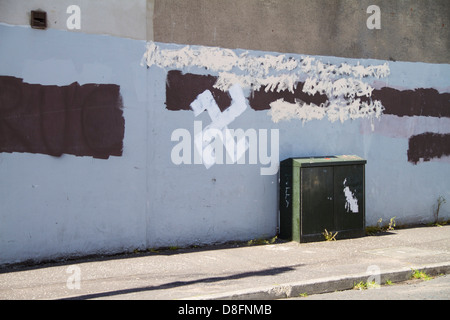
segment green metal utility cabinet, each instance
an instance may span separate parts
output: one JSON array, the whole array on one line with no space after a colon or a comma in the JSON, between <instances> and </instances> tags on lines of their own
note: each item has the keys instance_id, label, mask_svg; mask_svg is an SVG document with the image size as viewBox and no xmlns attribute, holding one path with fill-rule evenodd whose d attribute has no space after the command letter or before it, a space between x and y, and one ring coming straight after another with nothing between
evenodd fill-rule
<instances>
[{"instance_id":1,"label":"green metal utility cabinet","mask_svg":"<svg viewBox=\"0 0 450 320\"><path fill-rule=\"evenodd\" d=\"M325 229L329 232L338 232L336 239L359 237L364 236L365 232L365 168L366 160L354 155L300 158L290 158L280 162L280 197L279 201L280 223L279 235L281 239L291 240L299 242L308 242L325 240L323 233Z\"/></svg>"}]
</instances>

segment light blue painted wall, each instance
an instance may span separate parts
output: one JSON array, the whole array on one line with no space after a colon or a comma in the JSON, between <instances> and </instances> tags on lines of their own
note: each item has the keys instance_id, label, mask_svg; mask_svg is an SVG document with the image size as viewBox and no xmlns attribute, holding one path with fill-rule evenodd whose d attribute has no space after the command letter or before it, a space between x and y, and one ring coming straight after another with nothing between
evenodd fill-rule
<instances>
[{"instance_id":1,"label":"light blue painted wall","mask_svg":"<svg viewBox=\"0 0 450 320\"><path fill-rule=\"evenodd\" d=\"M115 252L164 246L202 244L274 236L278 221L278 176L261 176L260 165L215 165L208 170L202 165L173 165L170 152L177 143L170 140L172 132L181 127L193 132L194 120L202 120L205 126L210 121L206 113L196 118L191 111L169 111L165 109L165 83L168 70L154 66L147 68L140 64L146 47L144 41L53 30L41 31L24 27L0 25L0 74L23 78L25 82L66 86L71 83L111 83L120 85L124 105L125 131L123 156L103 160L65 155L59 158L38 154L0 153L0 264L35 259L46 259L64 256ZM229 128L280 129L280 160L294 156L342 154L355 154L367 159L366 174L366 219L368 225L396 216L399 223L432 221L433 207L440 194L450 200L450 161L446 159L413 165L407 161L408 138L402 133L402 124L411 126L411 119L384 117L375 121L375 131L371 131L367 119L332 123L327 120L315 120L303 124L299 121L273 123L267 112L247 109ZM391 73L387 80L390 86L403 88L432 87L448 91L450 87L450 65L415 63L389 62ZM390 133L380 125L389 119L401 125ZM356 64L358 60L329 57L321 58L333 63L347 62ZM450 217L450 205L446 204L441 210L441 217ZM185 72L216 74L194 68L185 68ZM360 60L360 64L384 63L384 61ZM450 128L444 126L443 130L450 134ZM163 47L175 47L169 44L159 44ZM253 56L266 53L253 51ZM429 126L435 126L432 118Z\"/></svg>"},{"instance_id":2,"label":"light blue painted wall","mask_svg":"<svg viewBox=\"0 0 450 320\"><path fill-rule=\"evenodd\" d=\"M38 154L0 153L0 263L21 261L29 259L44 259L69 255L79 255L126 250L146 246L146 230L145 226L147 186L146 182L147 154L147 140L145 135L147 128L146 69L139 66L145 42L98 35L88 36L84 34L50 30L42 31L29 28L0 25L0 74L23 78L24 82L57 85L67 85L74 82L85 83L112 83L120 85L124 103L124 117L126 121L123 156L104 160L66 155L59 158Z\"/></svg>"}]
</instances>

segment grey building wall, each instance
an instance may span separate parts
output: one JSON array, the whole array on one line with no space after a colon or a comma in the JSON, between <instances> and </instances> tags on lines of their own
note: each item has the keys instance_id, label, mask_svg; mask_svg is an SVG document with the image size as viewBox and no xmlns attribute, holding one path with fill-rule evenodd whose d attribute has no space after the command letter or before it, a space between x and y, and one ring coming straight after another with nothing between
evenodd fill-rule
<instances>
[{"instance_id":1,"label":"grey building wall","mask_svg":"<svg viewBox=\"0 0 450 320\"><path fill-rule=\"evenodd\" d=\"M450 30L449 25L450 8L447 0L282 0L155 0L154 13L154 40L162 42L213 46L292 53L346 57L351 58L370 58L386 60L415 61L438 63L448 63L450 59ZM381 11L381 29L369 30L366 25L367 19L372 15L367 13L367 8L371 5L378 5Z\"/></svg>"},{"instance_id":2,"label":"grey building wall","mask_svg":"<svg viewBox=\"0 0 450 320\"><path fill-rule=\"evenodd\" d=\"M5 0L0 3L0 22L16 25L29 25L30 10L40 9L47 11L49 27L61 30L67 30L66 23L68 16L66 10L69 5L78 5L82 10L82 30L71 30L76 32L106 34L137 39L170 43L189 44L291 53L405 61L417 61L435 63L448 63L450 59L450 36L449 23L450 9L447 0L400 0L396 1L382 0L244 0L142 0L128 1L118 0L74 1L64 0L60 1L46 0L18 1ZM366 11L372 4L380 7L381 29L367 29L366 22L373 14Z\"/></svg>"},{"instance_id":3,"label":"grey building wall","mask_svg":"<svg viewBox=\"0 0 450 320\"><path fill-rule=\"evenodd\" d=\"M151 9L150 5L153 1L139 0L133 0L129 1L119 0L97 0L93 1L85 0L33 0L25 1L3 0L0 3L0 21L5 24L30 26L30 14L31 10L39 10L46 11L48 28L73 32L79 32L91 34L102 34L142 40L147 38L147 7ZM81 28L68 30L67 26L67 21L72 14L72 10L66 11L71 5L75 5L80 8Z\"/></svg>"}]
</instances>

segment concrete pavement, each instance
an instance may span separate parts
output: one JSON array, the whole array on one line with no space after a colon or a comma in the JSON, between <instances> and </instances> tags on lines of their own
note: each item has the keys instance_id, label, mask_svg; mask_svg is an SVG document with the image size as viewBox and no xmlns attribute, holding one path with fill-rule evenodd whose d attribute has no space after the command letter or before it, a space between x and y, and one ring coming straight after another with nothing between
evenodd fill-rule
<instances>
[{"instance_id":1,"label":"concrete pavement","mask_svg":"<svg viewBox=\"0 0 450 320\"><path fill-rule=\"evenodd\" d=\"M184 249L121 255L112 257L101 257L27 267L0 268L0 299L143 299L156 300L189 299L193 300L216 299L274 299L297 296L302 293L313 294L349 289L357 282L374 280L398 282L409 279L412 269L424 270L431 275L450 273L450 226L403 229L355 239L310 243L280 242L264 245L226 245L192 249Z\"/></svg>"}]
</instances>

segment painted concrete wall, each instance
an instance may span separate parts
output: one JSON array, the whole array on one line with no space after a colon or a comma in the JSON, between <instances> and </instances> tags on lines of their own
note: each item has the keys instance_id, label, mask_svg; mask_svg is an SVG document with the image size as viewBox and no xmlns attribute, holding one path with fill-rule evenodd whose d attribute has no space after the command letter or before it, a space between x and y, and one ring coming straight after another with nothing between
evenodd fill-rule
<instances>
[{"instance_id":1,"label":"painted concrete wall","mask_svg":"<svg viewBox=\"0 0 450 320\"><path fill-rule=\"evenodd\" d=\"M0 196L1 200L0 213L0 262L7 262L30 259L49 258L56 256L122 250L144 245L146 232L145 223L147 186L146 169L148 165L145 133L147 128L146 85L147 72L139 65L145 42L104 36L54 30L41 31L28 28L0 25L0 36L2 44L0 49L1 75L13 76L31 84L65 86L77 82L81 85L90 83L119 85L123 103L123 111L126 124L123 142L123 154L119 157L111 156L108 160L64 154L60 156L28 153L0 153ZM11 119L3 118L2 134L7 129L4 123ZM8 107L2 100L2 108Z\"/></svg>"},{"instance_id":2,"label":"painted concrete wall","mask_svg":"<svg viewBox=\"0 0 450 320\"><path fill-rule=\"evenodd\" d=\"M355 55L343 47L331 47L326 55L319 48L287 47L276 43L282 32L261 47L254 47L249 36L235 43L224 36L225 29L216 28L222 38L217 44L200 42L201 32L186 21L193 38L189 38L181 28L174 29L173 38L163 34L165 20L173 24L184 9L187 18L192 9L176 6L174 1L126 1L137 16L145 12L146 21L137 20L137 28L119 27L99 31L100 24L67 32L62 25L42 31L28 28L19 7L6 0L8 15L1 9L0 42L0 133L0 249L0 264L22 261L170 246L194 245L274 236L278 226L278 161L292 156L316 156L338 154L356 154L366 159L366 221L368 225L396 216L398 224L433 221L433 208L440 194L450 200L450 154L446 148L450 131L449 118L450 69L446 38L437 35L440 44L433 53L422 50L417 57L409 53L406 59L416 62L389 61L388 43L379 51L355 51ZM119 87L124 128L121 152L107 155L80 152L87 135L64 132L64 143L70 147L60 154L51 151L62 142L49 139L58 129L59 117L45 118L60 107L52 97L59 95L67 111L80 118L84 129L91 118L75 112L110 103L71 93L89 88L95 91L111 85ZM238 161L227 148L205 137L209 132L220 138L230 132L223 129L243 131L249 135L248 149L232 149L246 156ZM98 3L86 10L87 3L79 2L84 20L102 14L105 23L115 25L113 12L119 12L123 3L118 0L105 11ZM122 122L114 122L106 108L103 121L93 123L115 135ZM47 124L54 118L57 125L41 126L32 135L19 124L34 120ZM88 131L100 147L109 140L91 127ZM203 2L197 18L206 17L214 2ZM263 1L260 10L284 17L280 11L266 11L277 2ZM249 22L235 22L249 31L258 20L253 15ZM447 203L441 209L441 218L450 218L450 210ZM215 145L216 160L210 155L199 153ZM46 141L44 149L32 149L38 138ZM201 131L206 142L195 145ZM41 1L38 6L52 5L50 1ZM256 29L254 36L266 37ZM295 16L287 15L287 21L294 21ZM63 9L62 20L69 16ZM6 135L17 140L5 141ZM220 14L230 14L224 7ZM4 18L21 16L13 21ZM254 0L244 6L255 6ZM335 36L345 37L340 30ZM337 13L336 20L345 19Z\"/></svg>"}]
</instances>

